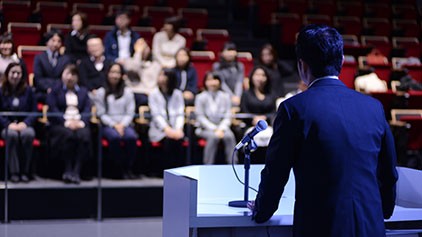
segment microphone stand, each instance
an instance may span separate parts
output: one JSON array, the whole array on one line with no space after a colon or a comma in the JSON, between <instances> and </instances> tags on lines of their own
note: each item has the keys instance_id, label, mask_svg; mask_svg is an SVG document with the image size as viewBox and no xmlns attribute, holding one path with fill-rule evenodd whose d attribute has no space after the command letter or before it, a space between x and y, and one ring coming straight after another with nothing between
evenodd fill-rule
<instances>
[{"instance_id":1,"label":"microphone stand","mask_svg":"<svg viewBox=\"0 0 422 237\"><path fill-rule=\"evenodd\" d=\"M244 148L245 157L244 162L244 167L245 171L244 176L244 200L239 200L231 201L227 204L232 207L239 207L243 208L247 207L247 203L249 202L249 179L250 161L250 157L251 153L255 151L257 149L257 145L253 139L251 139Z\"/></svg>"}]
</instances>

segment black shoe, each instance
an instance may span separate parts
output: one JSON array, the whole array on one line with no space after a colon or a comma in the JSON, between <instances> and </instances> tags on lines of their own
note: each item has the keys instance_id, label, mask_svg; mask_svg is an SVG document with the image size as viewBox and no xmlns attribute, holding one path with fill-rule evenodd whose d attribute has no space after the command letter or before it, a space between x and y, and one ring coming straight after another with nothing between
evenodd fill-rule
<instances>
[{"instance_id":1,"label":"black shoe","mask_svg":"<svg viewBox=\"0 0 422 237\"><path fill-rule=\"evenodd\" d=\"M29 178L26 174L22 174L20 178L21 181L25 183L27 183L31 180Z\"/></svg>"},{"instance_id":2,"label":"black shoe","mask_svg":"<svg viewBox=\"0 0 422 237\"><path fill-rule=\"evenodd\" d=\"M19 176L16 174L12 174L10 178L10 181L14 183L18 183L20 180Z\"/></svg>"}]
</instances>

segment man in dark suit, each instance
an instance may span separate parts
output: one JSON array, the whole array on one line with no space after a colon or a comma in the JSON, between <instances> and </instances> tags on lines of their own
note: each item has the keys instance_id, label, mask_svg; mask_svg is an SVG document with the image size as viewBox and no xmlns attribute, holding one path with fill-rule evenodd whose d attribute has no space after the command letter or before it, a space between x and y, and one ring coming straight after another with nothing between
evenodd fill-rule
<instances>
[{"instance_id":1,"label":"man in dark suit","mask_svg":"<svg viewBox=\"0 0 422 237\"><path fill-rule=\"evenodd\" d=\"M349 89L338 79L343 59L343 43L341 35L334 29L326 26L309 25L302 29L298 35L296 47L298 71L303 81L309 86L308 90L292 97L280 104L274 126L274 132L268 148L265 167L261 173L261 181L256 199L248 205L253 211L253 218L258 224L269 220L277 208L292 167L295 175L296 187L293 232L294 236L322 236L326 237L363 236L374 237L385 236L384 218L389 218L392 214L395 204L395 188L397 173L395 168L396 158L393 138L380 102L370 97Z\"/></svg>"},{"instance_id":2,"label":"man in dark suit","mask_svg":"<svg viewBox=\"0 0 422 237\"><path fill-rule=\"evenodd\" d=\"M44 37L45 37L47 49L46 51L34 57L34 85L36 89L36 95L37 101L41 102L45 102L47 93L49 93L56 83L60 82L61 75L63 70L66 65L70 63L70 58L66 55L61 55L60 50L63 40L63 35L59 31L53 30L46 33Z\"/></svg>"}]
</instances>

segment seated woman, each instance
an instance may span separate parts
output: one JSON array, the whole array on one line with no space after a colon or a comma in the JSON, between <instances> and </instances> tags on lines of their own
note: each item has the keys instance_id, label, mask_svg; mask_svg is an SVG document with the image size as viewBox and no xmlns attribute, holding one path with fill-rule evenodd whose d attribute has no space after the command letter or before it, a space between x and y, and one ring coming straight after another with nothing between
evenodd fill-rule
<instances>
[{"instance_id":1,"label":"seated woman","mask_svg":"<svg viewBox=\"0 0 422 237\"><path fill-rule=\"evenodd\" d=\"M235 44L231 42L227 42L224 46L219 61L214 63L212 67L214 72L215 72L220 76L221 80L221 89L230 95L233 106L239 106L241 97L243 90L244 66L242 62L238 61L237 56L237 49Z\"/></svg>"},{"instance_id":2,"label":"seated woman","mask_svg":"<svg viewBox=\"0 0 422 237\"><path fill-rule=\"evenodd\" d=\"M26 65L22 58L19 58L19 57L15 51L15 46L12 37L10 33L6 33L1 36L0 41L0 83L2 79L5 71L5 70L9 64L13 62L18 63L21 65L22 69L22 78L25 80L29 79L28 78L27 66Z\"/></svg>"},{"instance_id":3,"label":"seated woman","mask_svg":"<svg viewBox=\"0 0 422 237\"><path fill-rule=\"evenodd\" d=\"M214 164L219 142L223 140L225 148L225 155L227 163L231 163L231 158L232 152L236 144L235 136L234 135L230 128L231 124L231 102L229 94L221 90L221 81L220 77L209 72L207 72L204 79L205 90L196 96L195 103L195 110L196 116L199 126L195 131L198 136L206 139L207 143L204 150L203 161L204 164ZM237 155L235 153L234 162L237 163Z\"/></svg>"},{"instance_id":4,"label":"seated woman","mask_svg":"<svg viewBox=\"0 0 422 237\"><path fill-rule=\"evenodd\" d=\"M150 141L153 142L160 142L163 147L162 151L163 153L161 157L165 157L164 166L160 168L168 168L181 166L185 163L182 153L182 142L185 135L183 130L184 126L184 109L185 107L182 92L176 88L177 86L177 81L174 71L169 69L163 69L158 78L158 87L151 92L149 96L149 106L152 118L148 132Z\"/></svg>"},{"instance_id":5,"label":"seated woman","mask_svg":"<svg viewBox=\"0 0 422 237\"><path fill-rule=\"evenodd\" d=\"M57 114L63 113L63 116L51 116L49 119L51 125L50 132L52 151L52 156L63 159L65 165L62 177L65 183L80 183L80 174L82 163L90 156L90 146L91 136L89 126L89 116L91 105L87 89L83 87L78 86L79 74L77 68L74 64L67 64L64 68L61 78L61 82L54 87L48 95L46 100L50 112Z\"/></svg>"},{"instance_id":6,"label":"seated woman","mask_svg":"<svg viewBox=\"0 0 422 237\"><path fill-rule=\"evenodd\" d=\"M191 62L190 50L187 48L182 48L177 51L175 58L176 60L176 65L174 69L176 74L177 82L177 88L182 91L186 106L187 105L193 105L195 95L198 91L198 87L197 83L198 79L197 71Z\"/></svg>"},{"instance_id":7,"label":"seated woman","mask_svg":"<svg viewBox=\"0 0 422 237\"><path fill-rule=\"evenodd\" d=\"M103 125L103 135L109 142L109 155L118 164L124 179L128 179L135 178L132 172L132 166L136 157L136 145L137 135L134 129L131 125L134 116L135 106L135 100L134 95L130 89L125 86L125 82L123 78L124 74L123 65L114 62L108 69L106 74L107 76L106 82L104 87L98 89L96 95L96 99L94 99L98 114ZM120 146L122 141L125 146Z\"/></svg>"},{"instance_id":8,"label":"seated woman","mask_svg":"<svg viewBox=\"0 0 422 237\"><path fill-rule=\"evenodd\" d=\"M266 120L268 124L272 124L272 121L275 116L276 108L276 98L271 91L271 86L272 86L270 77L266 69L262 66L257 66L251 71L249 83L249 89L243 92L241 100L241 113L248 113L252 115L251 119L246 119L245 122L249 128L246 132L257 124L259 120ZM255 141L259 147L267 148L272 132L272 128L271 126L266 129L255 136ZM265 159L265 155L266 149L262 150L262 153L258 148L258 152L252 153L253 163L263 163Z\"/></svg>"},{"instance_id":9,"label":"seated woman","mask_svg":"<svg viewBox=\"0 0 422 237\"><path fill-rule=\"evenodd\" d=\"M28 183L30 174L30 163L32 156L32 143L35 136L35 132L32 126L36 117L29 115L27 116L0 116L0 123L2 138L6 140L9 162L10 180L13 182L23 181ZM31 88L27 86L26 81L23 77L23 69L20 63L12 62L7 66L3 77L4 79L1 86L0 93L0 111L21 112L36 112L37 110L35 96Z\"/></svg>"}]
</instances>

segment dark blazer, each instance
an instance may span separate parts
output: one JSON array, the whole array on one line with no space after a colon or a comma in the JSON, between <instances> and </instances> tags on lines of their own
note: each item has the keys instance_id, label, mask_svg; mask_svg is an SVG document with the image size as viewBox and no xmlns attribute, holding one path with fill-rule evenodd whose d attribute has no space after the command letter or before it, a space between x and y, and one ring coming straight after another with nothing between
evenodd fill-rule
<instances>
[{"instance_id":1,"label":"dark blazer","mask_svg":"<svg viewBox=\"0 0 422 237\"><path fill-rule=\"evenodd\" d=\"M79 83L80 85L85 87L90 91L103 87L107 77L106 72L108 68L112 63L113 62L105 58L103 68L101 71L97 71L94 64L91 60L90 58L86 58L82 59L79 65L78 65L80 77Z\"/></svg>"},{"instance_id":2,"label":"dark blazer","mask_svg":"<svg viewBox=\"0 0 422 237\"><path fill-rule=\"evenodd\" d=\"M87 46L87 39L89 38L89 34L77 35L72 35L72 32L69 32L65 39L65 47L66 49L65 54L69 56L72 62L73 63L77 63L77 61L82 59L88 57Z\"/></svg>"},{"instance_id":3,"label":"dark blazer","mask_svg":"<svg viewBox=\"0 0 422 237\"><path fill-rule=\"evenodd\" d=\"M70 63L70 58L66 55L60 55L58 58L57 64L54 68L50 63L48 58L47 51L37 55L34 59L34 68L33 66L34 74L34 84L37 93L47 93L47 89L53 87L56 82L60 81L62 72L65 66Z\"/></svg>"},{"instance_id":4,"label":"dark blazer","mask_svg":"<svg viewBox=\"0 0 422 237\"><path fill-rule=\"evenodd\" d=\"M256 201L256 207L253 217L258 224L268 220L278 208L278 204L289 176L290 169L293 168L296 182L296 187L293 231L295 236L306 236L343 237L347 236L372 237L385 236L384 219L391 217L395 203L395 185L397 178L394 141L380 102L370 97L349 89L339 80L326 78L317 81L306 91L290 98L280 105L274 127L274 133L267 150L266 164L261 173L261 181Z\"/></svg>"},{"instance_id":5,"label":"dark blazer","mask_svg":"<svg viewBox=\"0 0 422 237\"><path fill-rule=\"evenodd\" d=\"M187 90L188 91L192 92L193 94L197 94L198 90L198 77L196 69L192 66L194 65L189 65L186 70L183 70L179 68L174 68L175 74L176 72L177 84L177 88L181 90L182 92ZM182 76L182 71L186 71L187 76L187 80L185 88L181 88Z\"/></svg>"},{"instance_id":6,"label":"dark blazer","mask_svg":"<svg viewBox=\"0 0 422 237\"><path fill-rule=\"evenodd\" d=\"M107 32L107 33L104 38L105 54L106 58L114 62L118 57L119 47L118 49L117 35L117 31L118 31L117 27L114 27L111 31ZM134 45L136 41L136 40L140 38L140 35L136 32L130 30L131 34L131 38L130 47L131 56L133 56L134 52Z\"/></svg>"},{"instance_id":7,"label":"dark blazer","mask_svg":"<svg viewBox=\"0 0 422 237\"><path fill-rule=\"evenodd\" d=\"M47 96L46 102L49 107L49 113L64 113L67 107L66 102L66 97L65 97L67 90L62 83L58 83ZM91 103L89 98L87 89L83 87L78 87L76 92L78 99L78 109L80 114L82 115L81 119L88 127L89 123L90 114L89 116L91 107ZM52 125L57 125L64 126L64 120L63 116L52 116L48 118Z\"/></svg>"},{"instance_id":8,"label":"dark blazer","mask_svg":"<svg viewBox=\"0 0 422 237\"><path fill-rule=\"evenodd\" d=\"M14 96L5 96L0 88L0 111L5 112L5 111L16 112L37 112L37 106L35 97L31 87L28 86L24 92L19 96L17 97L19 101L19 105L17 107L13 106L13 102ZM0 116L0 128L6 128L10 123L14 121L21 122L23 121L27 126L32 126L37 116Z\"/></svg>"}]
</instances>

